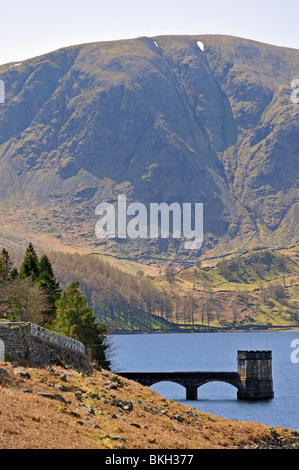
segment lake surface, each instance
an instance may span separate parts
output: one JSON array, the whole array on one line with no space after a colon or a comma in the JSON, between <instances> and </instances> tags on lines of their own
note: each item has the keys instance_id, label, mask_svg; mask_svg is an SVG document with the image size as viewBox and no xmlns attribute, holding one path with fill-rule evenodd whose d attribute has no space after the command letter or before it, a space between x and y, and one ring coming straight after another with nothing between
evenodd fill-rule
<instances>
[{"instance_id":1,"label":"lake surface","mask_svg":"<svg viewBox=\"0 0 299 470\"><path fill-rule=\"evenodd\" d=\"M237 401L237 389L229 384L218 382L211 382L198 388L198 401L186 401L185 388L174 383L166 382L156 384L150 387L161 395L205 412L231 419L263 423L272 426L278 426L293 429L299 431L299 363L295 364L291 361L290 355L294 349L290 346L292 340L299 338L299 331L292 332L193 333L126 335L118 335L108 338L112 348L111 362L113 371L141 372L162 371L237 371L237 350L247 349L254 350L272 350L272 362L274 399L268 401L252 402Z\"/></svg>"}]
</instances>

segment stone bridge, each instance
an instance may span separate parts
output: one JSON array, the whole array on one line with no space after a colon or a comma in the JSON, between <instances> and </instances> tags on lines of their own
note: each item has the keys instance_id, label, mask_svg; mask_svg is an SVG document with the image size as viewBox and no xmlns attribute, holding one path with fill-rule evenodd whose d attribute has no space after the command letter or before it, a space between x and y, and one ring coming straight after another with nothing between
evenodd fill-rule
<instances>
[{"instance_id":1,"label":"stone bridge","mask_svg":"<svg viewBox=\"0 0 299 470\"><path fill-rule=\"evenodd\" d=\"M119 375L149 387L159 382L166 381L170 381L179 384L186 388L186 400L197 400L197 389L201 386L209 382L218 381L226 382L234 386L239 390L243 388L238 372L195 372L137 372L119 373Z\"/></svg>"},{"instance_id":2,"label":"stone bridge","mask_svg":"<svg viewBox=\"0 0 299 470\"><path fill-rule=\"evenodd\" d=\"M221 371L213 372L198 372L194 371L186 372L118 372L119 375L149 387L154 384L163 381L170 381L179 384L186 388L186 400L197 400L197 389L201 386L209 382L216 381L226 382L237 388L237 399L260 400L269 399L274 397L272 377L272 356L271 351L238 351L238 372L232 372Z\"/></svg>"}]
</instances>

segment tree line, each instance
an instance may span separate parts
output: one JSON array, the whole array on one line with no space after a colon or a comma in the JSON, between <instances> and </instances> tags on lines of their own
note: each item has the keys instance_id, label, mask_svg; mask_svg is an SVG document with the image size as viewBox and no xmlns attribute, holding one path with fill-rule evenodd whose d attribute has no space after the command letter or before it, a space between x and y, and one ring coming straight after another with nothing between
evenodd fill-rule
<instances>
[{"instance_id":1,"label":"tree line","mask_svg":"<svg viewBox=\"0 0 299 470\"><path fill-rule=\"evenodd\" d=\"M165 322L170 320L173 309L171 297L165 290L155 286L151 279L140 270L136 275L127 273L94 255L87 255L52 252L51 257L53 267L62 285L67 285L72 274L79 280L82 291L86 296L96 315L99 320L109 325L111 331L120 329L129 330L139 330L150 331L160 318Z\"/></svg>"},{"instance_id":2,"label":"tree line","mask_svg":"<svg viewBox=\"0 0 299 470\"><path fill-rule=\"evenodd\" d=\"M54 312L57 293L57 281L60 289L66 289L75 278L80 284L80 290L86 298L98 321L107 325L110 333L117 331L147 331L175 329L179 327L194 326L199 323L203 325L209 325L213 318L219 315L219 309L211 288L204 291L204 298L200 299L191 292L180 294L173 287L175 280L175 270L171 266L165 269L165 277L167 284L163 287L156 285L154 280L140 271L135 274L130 274L95 255L89 255L74 253L50 252L49 257L44 255L39 259L40 267L36 267L36 259L25 263L25 259L21 262L20 272L33 272L33 277L35 284L48 286L50 295L53 300L51 304ZM31 308L31 314L39 308ZM46 318L51 317L51 308ZM14 260L18 257L13 252ZM33 268L29 265L33 262Z\"/></svg>"},{"instance_id":3,"label":"tree line","mask_svg":"<svg viewBox=\"0 0 299 470\"><path fill-rule=\"evenodd\" d=\"M98 318L109 326L109 330L123 330L130 331L135 330L152 331L157 328L164 329L175 329L176 325L185 326L194 326L199 320L203 324L209 324L215 315L218 308L211 289L206 294L206 299L200 300L189 292L183 295L175 291L173 284L175 280L175 270L172 266L165 269L166 287L157 286L151 276L144 275L143 271L138 271L135 275L123 271L118 267L94 255L52 252L51 259L54 270L62 285L66 286L73 274L80 282L81 288Z\"/></svg>"},{"instance_id":4,"label":"tree line","mask_svg":"<svg viewBox=\"0 0 299 470\"><path fill-rule=\"evenodd\" d=\"M63 289L60 283L55 277L51 261L47 255L43 255L39 258L33 245L29 243L19 270L12 264L11 257L6 248L2 249L0 257L0 317L6 320L14 322L32 322L82 342L89 352L91 360L95 361L100 366L109 368L109 362L106 356L107 345L105 341L106 325L98 321L87 301L86 296L82 294L79 288L80 284L76 279Z\"/></svg>"}]
</instances>

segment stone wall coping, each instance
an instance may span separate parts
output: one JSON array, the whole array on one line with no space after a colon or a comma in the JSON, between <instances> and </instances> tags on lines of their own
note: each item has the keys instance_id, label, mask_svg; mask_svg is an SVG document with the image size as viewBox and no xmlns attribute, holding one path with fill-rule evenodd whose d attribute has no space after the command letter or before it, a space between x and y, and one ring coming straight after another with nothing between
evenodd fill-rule
<instances>
[{"instance_id":1,"label":"stone wall coping","mask_svg":"<svg viewBox=\"0 0 299 470\"><path fill-rule=\"evenodd\" d=\"M28 322L0 322L0 328L2 327L11 329L12 328L30 328L30 334L43 340L50 343L55 343L66 348L74 350L85 354L85 346L81 342L77 340L55 332L35 324Z\"/></svg>"}]
</instances>

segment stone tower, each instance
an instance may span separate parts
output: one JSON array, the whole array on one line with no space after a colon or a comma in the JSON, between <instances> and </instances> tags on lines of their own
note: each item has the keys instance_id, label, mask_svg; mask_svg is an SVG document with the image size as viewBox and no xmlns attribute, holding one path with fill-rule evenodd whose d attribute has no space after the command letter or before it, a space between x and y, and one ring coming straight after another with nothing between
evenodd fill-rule
<instances>
[{"instance_id":1,"label":"stone tower","mask_svg":"<svg viewBox=\"0 0 299 470\"><path fill-rule=\"evenodd\" d=\"M272 351L255 351L245 350L243 351L238 351L237 361L238 363L238 370L242 386L239 389L237 395L238 399L252 399L256 400L259 399L270 399L274 397L272 375Z\"/></svg>"}]
</instances>

